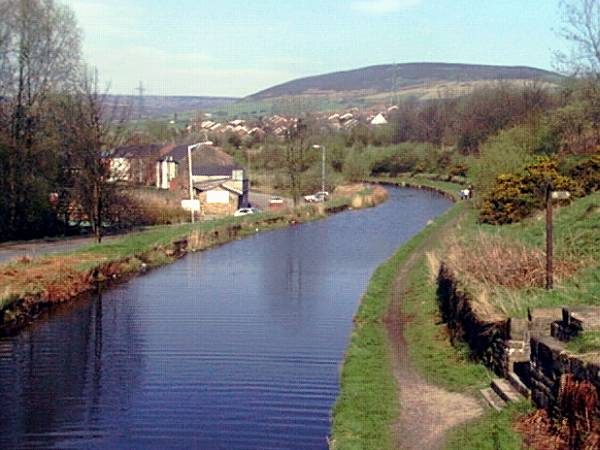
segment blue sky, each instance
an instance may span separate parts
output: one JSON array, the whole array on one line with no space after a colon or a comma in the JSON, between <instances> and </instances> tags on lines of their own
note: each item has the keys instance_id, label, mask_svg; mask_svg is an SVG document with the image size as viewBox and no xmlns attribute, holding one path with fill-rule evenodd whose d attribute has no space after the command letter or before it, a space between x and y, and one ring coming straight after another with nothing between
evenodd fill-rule
<instances>
[{"instance_id":1,"label":"blue sky","mask_svg":"<svg viewBox=\"0 0 600 450\"><path fill-rule=\"evenodd\" d=\"M210 95L243 96L295 78L377 64L412 62L446 62L532 66L551 70L553 50L564 48L564 42L553 32L561 25L557 0L242 0L65 0L75 12L84 33L84 55L87 61L98 68L102 80L110 85L111 93L131 94L141 79L150 95Z\"/></svg>"}]
</instances>

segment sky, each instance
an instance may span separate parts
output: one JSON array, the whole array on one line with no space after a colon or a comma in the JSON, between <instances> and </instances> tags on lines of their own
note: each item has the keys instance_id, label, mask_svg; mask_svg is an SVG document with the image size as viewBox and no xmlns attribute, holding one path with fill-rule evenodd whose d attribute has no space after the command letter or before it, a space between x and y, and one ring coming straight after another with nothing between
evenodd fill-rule
<instances>
[{"instance_id":1,"label":"sky","mask_svg":"<svg viewBox=\"0 0 600 450\"><path fill-rule=\"evenodd\" d=\"M381 64L416 62L437 62L533 66L544 69L553 69L553 51L565 49L565 42L555 33L562 22L556 0L213 0L64 0L74 11L84 36L83 51L86 61L97 68L101 79L114 94L132 94L141 80L148 95L196 95L241 97L296 78Z\"/></svg>"}]
</instances>

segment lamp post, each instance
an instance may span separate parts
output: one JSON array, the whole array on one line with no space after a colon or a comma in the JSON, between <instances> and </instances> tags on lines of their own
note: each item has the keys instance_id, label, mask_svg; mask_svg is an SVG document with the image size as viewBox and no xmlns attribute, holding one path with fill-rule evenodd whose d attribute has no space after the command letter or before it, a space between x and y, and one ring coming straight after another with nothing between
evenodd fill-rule
<instances>
[{"instance_id":1,"label":"lamp post","mask_svg":"<svg viewBox=\"0 0 600 450\"><path fill-rule=\"evenodd\" d=\"M188 173L190 204L191 219L191 223L195 223L195 214L193 206L193 202L194 198L193 193L193 186L192 163L192 150L199 147L203 143L195 143L197 144L188 145L187 149L188 157Z\"/></svg>"},{"instance_id":2,"label":"lamp post","mask_svg":"<svg viewBox=\"0 0 600 450\"><path fill-rule=\"evenodd\" d=\"M314 147L312 148L319 149L319 147L322 151L322 187L321 191L325 193L325 170L326 154L326 150L325 146L316 144L312 146Z\"/></svg>"}]
</instances>

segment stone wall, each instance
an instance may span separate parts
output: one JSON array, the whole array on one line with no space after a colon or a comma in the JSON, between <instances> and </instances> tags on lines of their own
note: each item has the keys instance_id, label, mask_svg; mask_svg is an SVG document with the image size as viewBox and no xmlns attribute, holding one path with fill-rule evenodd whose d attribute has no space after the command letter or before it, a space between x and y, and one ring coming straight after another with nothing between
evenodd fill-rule
<instances>
[{"instance_id":1,"label":"stone wall","mask_svg":"<svg viewBox=\"0 0 600 450\"><path fill-rule=\"evenodd\" d=\"M457 279L446 265L442 264L438 277L438 300L442 317L450 330L452 342L463 341L468 344L474 356L482 361L489 367L497 373L504 376L508 374L511 356L515 351L511 352L510 339L511 324L509 318L501 315L488 315L478 311L473 295Z\"/></svg>"},{"instance_id":2,"label":"stone wall","mask_svg":"<svg viewBox=\"0 0 600 450\"><path fill-rule=\"evenodd\" d=\"M556 417L576 414L573 404L566 406L560 394L566 383L570 383L577 397L581 386L600 395L600 352L580 355L567 351L565 343L583 331L600 329L600 309L587 307L575 308L538 308L530 310L527 319L510 318L478 311L477 300L446 265L442 264L438 278L438 300L443 320L447 324L453 341L460 340L467 343L475 356L499 375L507 378L513 371L531 392L531 398L537 407L546 409ZM600 404L595 405L596 414L600 414Z\"/></svg>"},{"instance_id":3,"label":"stone wall","mask_svg":"<svg viewBox=\"0 0 600 450\"><path fill-rule=\"evenodd\" d=\"M532 337L531 344L530 370L531 374L531 397L536 406L549 410L553 415L561 417L574 412L570 411L563 411L560 396L560 390L566 376L570 375L578 382L590 382L600 393L600 354L594 353L583 355L576 355L566 351L565 344L552 337ZM600 404L595 406L600 409Z\"/></svg>"}]
</instances>

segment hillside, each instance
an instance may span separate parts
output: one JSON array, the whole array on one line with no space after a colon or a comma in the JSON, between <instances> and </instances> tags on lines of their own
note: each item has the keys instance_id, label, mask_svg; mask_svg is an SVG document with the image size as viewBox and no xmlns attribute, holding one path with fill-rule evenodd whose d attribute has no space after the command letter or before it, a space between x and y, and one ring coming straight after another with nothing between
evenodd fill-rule
<instances>
[{"instance_id":1,"label":"hillside","mask_svg":"<svg viewBox=\"0 0 600 450\"><path fill-rule=\"evenodd\" d=\"M507 81L522 80L538 80L546 82L556 82L560 77L555 73L536 68L480 65L433 63L407 63L409 64L381 65L303 78L284 83L259 92L246 98L246 100L261 100L279 97L305 95L332 95L346 93L353 93L357 96L365 97L383 93L401 91L409 89L439 86L445 84L454 84L503 80Z\"/></svg>"},{"instance_id":2,"label":"hillside","mask_svg":"<svg viewBox=\"0 0 600 450\"><path fill-rule=\"evenodd\" d=\"M143 97L142 118L157 118L182 113L201 110L205 111L218 109L234 103L240 99L227 97L189 96L152 96L148 95ZM130 117L137 119L140 114L140 100L138 96L127 96L107 95L106 102L109 110L115 107Z\"/></svg>"}]
</instances>

